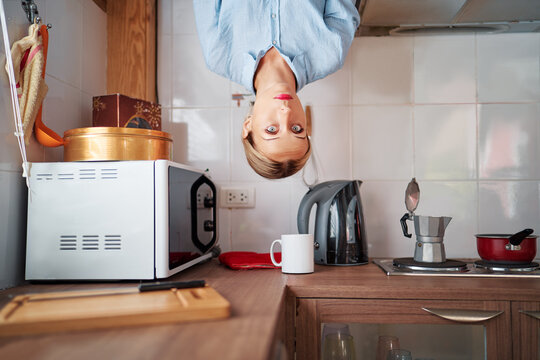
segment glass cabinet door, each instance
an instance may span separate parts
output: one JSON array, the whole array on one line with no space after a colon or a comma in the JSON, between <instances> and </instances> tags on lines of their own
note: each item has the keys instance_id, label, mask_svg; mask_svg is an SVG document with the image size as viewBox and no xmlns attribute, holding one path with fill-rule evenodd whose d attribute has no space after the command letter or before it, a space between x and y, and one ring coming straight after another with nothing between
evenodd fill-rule
<instances>
[{"instance_id":1,"label":"glass cabinet door","mask_svg":"<svg viewBox=\"0 0 540 360\"><path fill-rule=\"evenodd\" d=\"M341 358L348 359L363 359L386 360L391 350L404 350L403 360L408 359L405 355L410 353L410 359L428 359L447 360L466 359L486 359L486 333L484 325L454 324L375 324L350 323L345 324L321 323L321 360L332 360ZM354 357L342 357L338 355L355 354ZM346 338L350 339L347 343Z\"/></svg>"},{"instance_id":2,"label":"glass cabinet door","mask_svg":"<svg viewBox=\"0 0 540 360\"><path fill-rule=\"evenodd\" d=\"M410 351L410 357L405 359L469 360L474 359L512 359L512 351L510 302L500 301L397 300L345 299L300 299L297 306L296 337L296 359L339 359L339 353L346 353L345 359L386 359L381 355L377 356L380 341L386 336L396 338L400 349Z\"/></svg>"}]
</instances>

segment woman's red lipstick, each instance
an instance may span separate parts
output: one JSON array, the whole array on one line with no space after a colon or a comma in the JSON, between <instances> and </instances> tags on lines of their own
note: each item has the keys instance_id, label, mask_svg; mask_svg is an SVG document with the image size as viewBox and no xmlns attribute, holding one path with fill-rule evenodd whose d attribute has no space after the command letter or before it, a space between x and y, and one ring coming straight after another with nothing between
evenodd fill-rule
<instances>
[{"instance_id":1,"label":"woman's red lipstick","mask_svg":"<svg viewBox=\"0 0 540 360\"><path fill-rule=\"evenodd\" d=\"M276 96L275 95L274 99L285 100L290 100L294 99L288 94L280 94Z\"/></svg>"}]
</instances>

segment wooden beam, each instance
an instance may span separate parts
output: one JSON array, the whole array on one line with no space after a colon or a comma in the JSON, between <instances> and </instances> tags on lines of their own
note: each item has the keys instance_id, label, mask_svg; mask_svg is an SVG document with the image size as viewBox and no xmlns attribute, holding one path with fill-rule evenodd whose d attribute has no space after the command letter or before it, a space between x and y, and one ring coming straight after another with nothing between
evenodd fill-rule
<instances>
[{"instance_id":1,"label":"wooden beam","mask_svg":"<svg viewBox=\"0 0 540 360\"><path fill-rule=\"evenodd\" d=\"M120 93L131 97L156 102L155 85L155 60L156 46L155 42L156 28L156 0L107 0L107 62L107 90L109 94Z\"/></svg>"}]
</instances>

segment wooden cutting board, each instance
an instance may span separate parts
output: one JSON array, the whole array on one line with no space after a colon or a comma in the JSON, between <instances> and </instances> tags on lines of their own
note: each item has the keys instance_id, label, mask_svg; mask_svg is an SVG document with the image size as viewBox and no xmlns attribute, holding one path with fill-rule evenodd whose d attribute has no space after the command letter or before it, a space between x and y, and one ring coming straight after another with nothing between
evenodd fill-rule
<instances>
[{"instance_id":1,"label":"wooden cutting board","mask_svg":"<svg viewBox=\"0 0 540 360\"><path fill-rule=\"evenodd\" d=\"M183 289L173 289L143 292L138 292L138 288L132 288L61 292L21 295L16 297L5 306L0 312L0 336L7 336L89 329L144 325L181 322L208 319L226 318L230 316L230 303L215 290L209 286L199 288Z\"/></svg>"}]
</instances>

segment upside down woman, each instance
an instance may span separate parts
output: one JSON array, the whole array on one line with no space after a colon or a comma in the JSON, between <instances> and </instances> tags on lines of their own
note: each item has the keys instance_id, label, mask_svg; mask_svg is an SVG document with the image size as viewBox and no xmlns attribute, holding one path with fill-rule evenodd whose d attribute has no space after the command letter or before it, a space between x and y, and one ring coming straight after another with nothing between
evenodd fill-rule
<instances>
[{"instance_id":1,"label":"upside down woman","mask_svg":"<svg viewBox=\"0 0 540 360\"><path fill-rule=\"evenodd\" d=\"M242 140L248 163L258 174L266 178L277 179L292 175L302 168L311 154L311 146L306 127L306 115L297 94L305 85L328 76L342 67L359 22L359 16L353 0L194 0L195 17L200 41L206 63L209 69L222 76L242 85L256 96L251 113L246 117L242 129Z\"/></svg>"}]
</instances>

